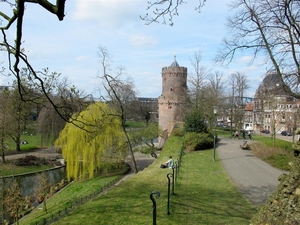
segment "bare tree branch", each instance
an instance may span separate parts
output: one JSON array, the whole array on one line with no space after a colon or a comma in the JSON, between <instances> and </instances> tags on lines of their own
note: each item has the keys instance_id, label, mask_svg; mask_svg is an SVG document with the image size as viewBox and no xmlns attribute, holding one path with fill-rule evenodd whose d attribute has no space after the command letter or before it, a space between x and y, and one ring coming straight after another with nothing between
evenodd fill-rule
<instances>
[{"instance_id":1,"label":"bare tree branch","mask_svg":"<svg viewBox=\"0 0 300 225\"><path fill-rule=\"evenodd\" d=\"M136 174L138 172L137 165L136 163L130 138L125 125L126 117L125 104L121 101L122 95L122 91L120 94L119 90L120 90L124 87L124 83L117 79L122 75L123 67L119 67L119 69L116 76L109 75L108 73L110 60L111 60L108 52L106 48L100 46L99 49L98 54L103 71L101 75L101 77L104 81L104 87L106 90L112 104L116 105L116 109L119 114L118 115L114 115L112 116L117 116L121 119L122 129L127 142L127 146L131 155L133 167Z\"/></svg>"},{"instance_id":2,"label":"bare tree branch","mask_svg":"<svg viewBox=\"0 0 300 225\"><path fill-rule=\"evenodd\" d=\"M227 64L232 62L235 57L237 52L250 51L254 61L259 54L266 57L266 62L270 62L272 66L268 70L275 70L281 80L282 85L287 94L300 99L300 16L299 12L300 8L300 2L288 0L239 0L232 3L232 8L237 11L235 15L229 18L227 26L230 28L230 34L228 38L223 40L223 48L219 53L216 59L219 62Z\"/></svg>"},{"instance_id":3,"label":"bare tree branch","mask_svg":"<svg viewBox=\"0 0 300 225\"><path fill-rule=\"evenodd\" d=\"M25 98L27 93L25 88L22 83L22 78L20 66L20 62L24 63L30 75L32 84L34 84L38 91L39 91L44 95L47 100L53 107L56 112L64 121L73 123L76 127L77 126L81 128L85 124L80 124L76 117L71 114L67 114L63 112L69 111L67 102L74 100L75 98L80 99L79 92L76 92L74 88L69 88L75 91L68 92L71 95L67 96L61 97L65 105L58 104L57 105L57 101L54 101L50 91L47 82L47 78L50 78L48 74L48 70L43 72L37 72L31 65L27 57L24 53L22 46L22 37L23 21L25 9L25 3L30 3L39 4L43 8L57 16L59 20L63 20L64 14L65 4L66 0L57 0L55 5L47 0L17 0L13 2L6 0L1 1L8 4L12 7L13 15L10 17L1 11L0 12L0 20L2 16L2 18L8 23L4 26L0 27L3 39L3 40L0 44L1 50L5 50L8 55L8 61L9 69L16 78L18 91L22 101L35 101L32 99ZM6 32L11 26L16 21L16 37L13 45L9 43L6 36ZM75 120L78 123L74 123Z\"/></svg>"},{"instance_id":4,"label":"bare tree branch","mask_svg":"<svg viewBox=\"0 0 300 225\"><path fill-rule=\"evenodd\" d=\"M162 20L162 24L166 24L168 20L168 22L169 26L173 26L173 17L179 15L178 8L182 5L188 3L184 0L155 0L153 1L148 1L148 6L146 10L151 11L149 10L153 10L151 14L147 13L143 16L140 16L141 19L145 21L146 21L147 26L148 25L154 22L159 23L160 20ZM206 0L198 0L198 5L195 6L195 10L199 12L200 12L200 8L205 4Z\"/></svg>"}]
</instances>

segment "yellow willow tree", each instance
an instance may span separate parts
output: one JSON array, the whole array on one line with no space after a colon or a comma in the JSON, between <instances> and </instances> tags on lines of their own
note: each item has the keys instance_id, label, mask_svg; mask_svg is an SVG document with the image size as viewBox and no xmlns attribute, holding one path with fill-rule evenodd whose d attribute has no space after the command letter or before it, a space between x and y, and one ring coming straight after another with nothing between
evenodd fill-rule
<instances>
[{"instance_id":1,"label":"yellow willow tree","mask_svg":"<svg viewBox=\"0 0 300 225\"><path fill-rule=\"evenodd\" d=\"M84 123L84 125L80 124L81 129L76 126L78 124L67 123L64 129L63 129L55 143L56 146L62 149L62 154L67 163L66 163L68 179L78 179L80 180L88 178L93 178L98 170L106 168L110 165L123 162L126 154L126 145L123 132L122 131L121 122L120 118L115 116L114 110L104 103L94 103L88 107L78 115Z\"/></svg>"}]
</instances>

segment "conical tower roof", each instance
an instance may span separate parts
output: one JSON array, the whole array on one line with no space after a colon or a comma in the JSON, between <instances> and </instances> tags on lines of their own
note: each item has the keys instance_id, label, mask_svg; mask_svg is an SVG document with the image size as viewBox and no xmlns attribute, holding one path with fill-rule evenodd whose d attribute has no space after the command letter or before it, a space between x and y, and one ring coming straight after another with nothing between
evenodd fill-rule
<instances>
[{"instance_id":1,"label":"conical tower roof","mask_svg":"<svg viewBox=\"0 0 300 225\"><path fill-rule=\"evenodd\" d=\"M174 55L174 60L171 65L170 67L180 67L176 60L176 55Z\"/></svg>"}]
</instances>

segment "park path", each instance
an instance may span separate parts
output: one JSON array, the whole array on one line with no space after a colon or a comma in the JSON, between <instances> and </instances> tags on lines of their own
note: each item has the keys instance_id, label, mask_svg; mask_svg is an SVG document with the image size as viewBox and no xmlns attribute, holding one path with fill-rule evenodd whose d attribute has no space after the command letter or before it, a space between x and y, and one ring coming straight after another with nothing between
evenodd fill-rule
<instances>
[{"instance_id":1,"label":"park path","mask_svg":"<svg viewBox=\"0 0 300 225\"><path fill-rule=\"evenodd\" d=\"M239 139L221 138L217 145L216 150L218 154L218 161L219 159L228 175L239 190L248 200L251 203L255 206L263 204L276 188L279 184L278 177L282 174L287 172L271 167L270 165L255 157L250 150L242 150L239 146L243 144L243 140ZM34 155L39 157L52 158L61 158L61 154L57 153L54 148L48 148L46 149L42 149L38 151L6 156L7 160L15 159L27 155ZM135 155L138 171L141 171L152 163L155 159L149 155L136 152ZM130 176L134 175L133 171L132 171L120 181L125 181ZM126 162L131 165L131 157L127 156ZM250 144L252 140L248 141Z\"/></svg>"},{"instance_id":2,"label":"park path","mask_svg":"<svg viewBox=\"0 0 300 225\"><path fill-rule=\"evenodd\" d=\"M246 199L255 206L259 206L263 204L276 188L279 183L278 177L282 174L287 172L274 168L260 159L256 158L250 150L244 150L239 147L243 144L243 140L232 139L228 138L221 138L217 146L216 150L226 172L242 194L246 197ZM252 143L252 140L249 140L248 143Z\"/></svg>"}]
</instances>

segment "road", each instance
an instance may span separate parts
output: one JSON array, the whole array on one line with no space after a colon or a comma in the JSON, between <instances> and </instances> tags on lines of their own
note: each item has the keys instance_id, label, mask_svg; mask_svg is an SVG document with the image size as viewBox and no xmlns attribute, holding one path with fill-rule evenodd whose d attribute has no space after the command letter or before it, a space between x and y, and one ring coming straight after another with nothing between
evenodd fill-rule
<instances>
[{"instance_id":1,"label":"road","mask_svg":"<svg viewBox=\"0 0 300 225\"><path fill-rule=\"evenodd\" d=\"M293 140L293 136L284 136L280 134L276 134L276 138L292 142ZM295 135L294 139L295 141L299 140L300 136L300 135ZM270 137L271 139L271 134L263 134L263 133L260 135Z\"/></svg>"},{"instance_id":2,"label":"road","mask_svg":"<svg viewBox=\"0 0 300 225\"><path fill-rule=\"evenodd\" d=\"M231 179L235 184L240 191L253 205L258 206L264 203L265 201L271 194L276 188L279 183L278 177L285 172L278 169L272 167L268 164L261 160L255 157L251 151L247 150L242 150L239 146L243 144L243 140L232 139L228 138L222 138L218 144L217 149L218 154L221 161L227 173Z\"/></svg>"}]
</instances>

